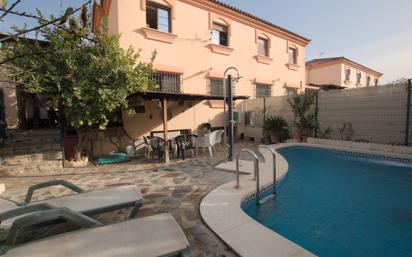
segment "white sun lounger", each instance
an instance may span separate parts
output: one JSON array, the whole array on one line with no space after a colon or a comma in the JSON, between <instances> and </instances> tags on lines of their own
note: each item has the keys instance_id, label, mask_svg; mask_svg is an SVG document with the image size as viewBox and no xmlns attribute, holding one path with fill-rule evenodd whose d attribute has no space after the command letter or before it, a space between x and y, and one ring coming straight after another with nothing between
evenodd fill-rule
<instances>
[{"instance_id":1,"label":"white sun lounger","mask_svg":"<svg viewBox=\"0 0 412 257\"><path fill-rule=\"evenodd\" d=\"M0 246L0 256L9 257L21 257L25 256L36 257L126 257L148 257L171 256L191 256L190 246L182 230L173 217L167 213L153 215L148 217L133 219L122 222L109 225L102 225L97 221L89 217L79 213L74 212L66 208L57 208L49 210L43 211L38 211L19 218L14 221L7 239L4 244ZM27 227L53 220L54 219L64 219L82 227L83 229L27 243L16 245L16 239L23 230Z\"/></svg>"},{"instance_id":2,"label":"white sun lounger","mask_svg":"<svg viewBox=\"0 0 412 257\"><path fill-rule=\"evenodd\" d=\"M136 216L139 209L143 205L143 200L140 191L136 185L129 185L110 187L100 190L86 192L74 185L64 180L56 180L38 184L29 188L24 204L20 204L4 199L0 198L0 240L4 239L4 235L10 227L14 220L18 217L37 211L55 208L64 207L69 209L89 216L121 209L131 207L133 207L130 217L132 218ZM71 189L78 193L76 194L54 198L47 200L31 203L32 194L37 189L56 185L62 185Z\"/></svg>"}]
</instances>

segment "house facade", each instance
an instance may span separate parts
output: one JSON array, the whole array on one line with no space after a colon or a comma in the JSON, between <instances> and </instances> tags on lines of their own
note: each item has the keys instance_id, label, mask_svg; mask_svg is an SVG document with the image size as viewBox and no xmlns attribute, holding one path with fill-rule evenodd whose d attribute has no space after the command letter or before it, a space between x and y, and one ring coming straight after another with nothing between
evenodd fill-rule
<instances>
[{"instance_id":1,"label":"house facade","mask_svg":"<svg viewBox=\"0 0 412 257\"><path fill-rule=\"evenodd\" d=\"M36 129L55 128L56 126L55 112L51 111L46 108L46 101L40 98L35 94L26 91L14 83L7 81L6 70L5 66L0 66L0 78L2 78L0 82L0 120L6 124L8 129ZM14 39L10 39L5 42L3 42L1 47L14 41ZM21 40L25 40L29 42L35 42L33 40L26 38L21 38ZM0 39L8 36L0 33ZM43 41L41 41L42 44L47 44Z\"/></svg>"},{"instance_id":2,"label":"house facade","mask_svg":"<svg viewBox=\"0 0 412 257\"><path fill-rule=\"evenodd\" d=\"M141 51L140 61L149 63L154 52L156 56L153 63L160 93L173 95L173 101L168 102L168 130L188 129L195 130L200 123L208 122L214 127L223 127L223 100L207 100L209 96L223 96L223 74L230 65L239 69L241 78L236 81L233 90L235 95L243 99L258 97L292 94L305 89L305 47L310 41L303 37L235 8L214 0L103 0L99 5L95 5L93 19L94 29L101 29L105 23L109 34L120 35L120 43L123 48L133 47ZM123 113L123 127L131 137L136 138L146 135L151 131L162 131L162 107L155 97L151 98L146 96L139 100L140 106L138 113L132 116ZM191 98L186 95L206 96ZM228 73L236 77L236 73ZM179 94L183 95L179 101Z\"/></svg>"},{"instance_id":3,"label":"house facade","mask_svg":"<svg viewBox=\"0 0 412 257\"><path fill-rule=\"evenodd\" d=\"M379 84L379 80L383 74L377 71L355 62L344 57L337 57L333 58L328 58L316 59L306 62L306 83L311 87L317 87L322 89L341 88L339 89L348 88L356 88L361 87L376 86Z\"/></svg>"}]
</instances>

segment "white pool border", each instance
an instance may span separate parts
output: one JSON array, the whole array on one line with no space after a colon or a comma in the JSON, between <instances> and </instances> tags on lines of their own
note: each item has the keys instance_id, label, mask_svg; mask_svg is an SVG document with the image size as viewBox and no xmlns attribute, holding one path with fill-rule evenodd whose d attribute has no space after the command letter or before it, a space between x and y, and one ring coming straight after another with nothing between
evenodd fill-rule
<instances>
[{"instance_id":1,"label":"white pool border","mask_svg":"<svg viewBox=\"0 0 412 257\"><path fill-rule=\"evenodd\" d=\"M283 257L300 256L315 256L314 254L296 244L262 225L250 217L241 209L241 205L244 200L255 193L256 182L252 180L253 174L241 175L240 182L241 189L234 189L235 181L224 184L218 187L205 196L200 205L200 211L203 221L232 249L238 254L243 257L268 257L279 256ZM375 149L368 149L363 147L357 148L353 146L342 146L325 144L305 143L284 143L270 146L274 150L291 146L305 146L338 150L354 152L398 158L412 159L412 155L403 152L385 151L377 151ZM268 163L260 163L260 186L264 187L272 184L272 165ZM288 163L281 155L277 154L276 165L277 163L277 181L281 180L288 171ZM217 168L230 170L234 170L235 164L234 162L221 163ZM242 162L243 170L249 170L253 167L251 162ZM266 159L270 157L268 150L262 153Z\"/></svg>"}]
</instances>

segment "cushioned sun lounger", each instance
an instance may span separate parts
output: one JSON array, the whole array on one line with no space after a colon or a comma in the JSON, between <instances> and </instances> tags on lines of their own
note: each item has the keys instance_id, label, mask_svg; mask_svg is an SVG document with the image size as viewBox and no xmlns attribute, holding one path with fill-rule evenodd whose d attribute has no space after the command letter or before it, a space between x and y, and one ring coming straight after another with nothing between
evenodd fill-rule
<instances>
[{"instance_id":1,"label":"cushioned sun lounger","mask_svg":"<svg viewBox=\"0 0 412 257\"><path fill-rule=\"evenodd\" d=\"M5 231L7 232L14 220L18 217L28 214L32 212L54 208L64 207L69 209L89 216L130 207L133 207L130 217L132 218L136 216L139 209L143 205L143 200L140 191L136 185L129 185L110 187L100 190L85 192L78 187L64 180L56 180L38 184L29 187L24 204L18 204L5 199L0 199L0 241L3 239ZM74 194L31 203L32 194L35 190L56 185L62 185L78 193Z\"/></svg>"},{"instance_id":2,"label":"cushioned sun lounger","mask_svg":"<svg viewBox=\"0 0 412 257\"><path fill-rule=\"evenodd\" d=\"M0 246L0 257L20 257L24 256L37 257L102 257L147 257L170 256L191 256L190 246L182 230L173 217L167 213L153 215L148 217L133 219L122 222L109 225L102 225L97 221L83 214L77 213L65 208L57 208L49 210L35 212L19 218L14 221L5 244ZM16 245L16 240L25 228L57 218L66 220L75 224L83 228L82 229L35 241Z\"/></svg>"}]
</instances>

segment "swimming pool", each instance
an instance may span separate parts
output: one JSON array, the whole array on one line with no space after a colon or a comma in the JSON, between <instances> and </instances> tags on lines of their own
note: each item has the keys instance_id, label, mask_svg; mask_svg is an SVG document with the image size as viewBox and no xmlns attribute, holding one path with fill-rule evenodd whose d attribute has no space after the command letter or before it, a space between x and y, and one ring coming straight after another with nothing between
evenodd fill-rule
<instances>
[{"instance_id":1,"label":"swimming pool","mask_svg":"<svg viewBox=\"0 0 412 257\"><path fill-rule=\"evenodd\" d=\"M242 205L243 210L251 217L272 230L319 256L346 256L412 256L412 163L407 160L398 160L391 158L302 146L293 146L277 150L289 162L289 170L287 174L277 187L277 197L257 207L253 200Z\"/></svg>"}]
</instances>

